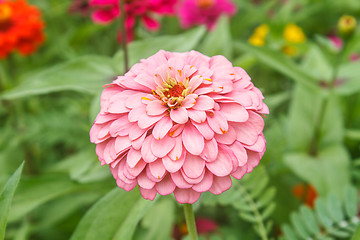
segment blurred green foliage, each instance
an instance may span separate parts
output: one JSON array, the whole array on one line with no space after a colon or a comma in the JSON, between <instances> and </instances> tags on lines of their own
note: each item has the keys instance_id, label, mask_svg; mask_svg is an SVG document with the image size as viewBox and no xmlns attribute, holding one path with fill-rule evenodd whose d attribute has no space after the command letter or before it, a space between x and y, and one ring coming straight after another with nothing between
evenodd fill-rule
<instances>
[{"instance_id":1,"label":"blurred green foliage","mask_svg":"<svg viewBox=\"0 0 360 240\"><path fill-rule=\"evenodd\" d=\"M211 219L219 225L218 230L199 239L348 239L355 233L353 240L359 237L358 196L360 180L360 60L349 60L353 54L360 54L360 28L345 42L342 49L336 49L328 37L337 34L337 21L344 14L352 15L360 22L360 0L334 0L235 0L239 12L232 18L220 18L216 28L210 33L202 26L187 30L181 29L176 18L163 18L161 31L148 33L140 25L136 30L137 39L129 45L130 65L161 50L178 51L198 50L207 55L222 54L249 73L255 85L261 89L271 112L266 120L265 135L267 142L267 149L260 166L234 185L230 190L219 196L205 194L195 205L196 215ZM99 97L103 84L109 83L118 75L123 74L123 53L116 39L119 22L106 26L94 25L89 18L68 13L71 0L32 0L31 3L41 8L46 24L46 42L36 54L25 58L15 54L0 63L0 78L7 78L8 86L0 88L0 186L0 239L6 233L6 239L150 239L169 239L175 225L180 225L184 221L181 208L170 196L158 198L153 202L143 200L136 189L128 193L114 187L115 183L107 167L101 167L88 136L92 121L99 110ZM289 56L284 53L283 28L290 23L294 23L301 27L306 36L306 42L296 45L297 55ZM267 24L270 30L265 46L257 47L247 43L254 29L261 24ZM299 184L314 186L318 196L313 210L307 205L305 193L298 197L293 188ZM21 170L15 170L26 160L19 185L14 194Z\"/></svg>"}]
</instances>

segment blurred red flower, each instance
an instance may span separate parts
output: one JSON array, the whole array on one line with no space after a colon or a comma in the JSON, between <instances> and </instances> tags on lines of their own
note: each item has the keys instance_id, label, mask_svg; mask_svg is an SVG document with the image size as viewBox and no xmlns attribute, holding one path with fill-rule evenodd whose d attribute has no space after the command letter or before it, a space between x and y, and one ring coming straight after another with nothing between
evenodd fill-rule
<instances>
[{"instance_id":1,"label":"blurred red flower","mask_svg":"<svg viewBox=\"0 0 360 240\"><path fill-rule=\"evenodd\" d=\"M6 58L11 52L16 51L23 55L28 55L34 52L44 41L44 35L43 31L44 27L44 23L41 18L40 10L36 7L27 4L26 0L6 1L0 0L0 58Z\"/></svg>"},{"instance_id":2,"label":"blurred red flower","mask_svg":"<svg viewBox=\"0 0 360 240\"><path fill-rule=\"evenodd\" d=\"M199 217L201 218L196 219L196 225L197 231L199 235L203 235L214 232L218 229L218 225L214 220L207 218L203 217ZM173 231L172 237L177 240L181 240L180 239L188 234L188 230L185 222L179 225L175 225Z\"/></svg>"},{"instance_id":3,"label":"blurred red flower","mask_svg":"<svg viewBox=\"0 0 360 240\"><path fill-rule=\"evenodd\" d=\"M126 19L125 21L125 25L127 37L127 42L131 41L134 37L133 29L135 25L137 17L141 19L146 28L151 31L159 29L160 23L152 17L152 14L165 15L171 15L175 13L174 7L178 0L125 0L124 7ZM119 0L89 0L90 5L94 10L92 14L92 18L95 23L102 24L108 24L120 16ZM120 34L119 39L120 41L122 38Z\"/></svg>"}]
</instances>

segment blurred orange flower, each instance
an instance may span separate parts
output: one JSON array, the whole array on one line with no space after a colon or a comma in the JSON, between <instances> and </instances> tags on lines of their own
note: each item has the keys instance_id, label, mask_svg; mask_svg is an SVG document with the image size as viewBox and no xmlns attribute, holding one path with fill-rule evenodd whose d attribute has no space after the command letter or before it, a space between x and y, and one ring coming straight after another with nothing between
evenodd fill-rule
<instances>
[{"instance_id":1,"label":"blurred orange flower","mask_svg":"<svg viewBox=\"0 0 360 240\"><path fill-rule=\"evenodd\" d=\"M6 58L11 52L16 51L23 55L28 55L34 52L40 44L41 45L44 41L44 35L43 31L44 27L44 23L41 18L41 14L38 8L27 4L26 0L6 1L0 0L0 58Z\"/></svg>"},{"instance_id":2,"label":"blurred orange flower","mask_svg":"<svg viewBox=\"0 0 360 240\"><path fill-rule=\"evenodd\" d=\"M298 184L299 185L294 186L292 190L295 197L299 199L303 202L308 206L312 208L314 207L315 201L318 195L315 189L312 185Z\"/></svg>"}]
</instances>

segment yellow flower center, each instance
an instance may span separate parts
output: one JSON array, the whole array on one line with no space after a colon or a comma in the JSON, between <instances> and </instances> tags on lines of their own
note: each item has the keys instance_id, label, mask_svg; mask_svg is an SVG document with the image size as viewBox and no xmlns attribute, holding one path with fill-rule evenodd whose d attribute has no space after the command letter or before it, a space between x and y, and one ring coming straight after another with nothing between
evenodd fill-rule
<instances>
[{"instance_id":1,"label":"yellow flower center","mask_svg":"<svg viewBox=\"0 0 360 240\"><path fill-rule=\"evenodd\" d=\"M198 7L203 9L208 8L214 5L214 1L216 0L197 0L197 2L196 0Z\"/></svg>"},{"instance_id":2,"label":"yellow flower center","mask_svg":"<svg viewBox=\"0 0 360 240\"><path fill-rule=\"evenodd\" d=\"M2 30L6 30L10 24L10 22L12 14L12 9L6 4L0 4L0 31Z\"/></svg>"},{"instance_id":3,"label":"yellow flower center","mask_svg":"<svg viewBox=\"0 0 360 240\"><path fill-rule=\"evenodd\" d=\"M166 80L163 81L163 86L158 86L154 92L153 90L154 95L159 97L167 106L173 109L176 109L180 107L182 102L189 93L190 92L190 88L188 88L189 79L187 77L185 83L177 81L177 80L173 78L168 75Z\"/></svg>"}]
</instances>

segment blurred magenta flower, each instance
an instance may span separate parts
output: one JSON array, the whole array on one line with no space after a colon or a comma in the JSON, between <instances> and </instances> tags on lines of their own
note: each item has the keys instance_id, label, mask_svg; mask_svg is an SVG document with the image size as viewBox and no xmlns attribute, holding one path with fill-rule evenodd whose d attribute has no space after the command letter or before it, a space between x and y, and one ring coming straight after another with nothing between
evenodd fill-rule
<instances>
[{"instance_id":1,"label":"blurred magenta flower","mask_svg":"<svg viewBox=\"0 0 360 240\"><path fill-rule=\"evenodd\" d=\"M35 6L29 5L25 0L7 1L0 1L0 58L5 58L14 51L18 51L21 55L29 55L36 51L37 48L44 42L45 38L43 30L44 30L44 23L42 19L40 10Z\"/></svg>"},{"instance_id":2,"label":"blurred magenta flower","mask_svg":"<svg viewBox=\"0 0 360 240\"><path fill-rule=\"evenodd\" d=\"M127 41L131 41L134 36L133 29L135 25L137 16L139 17L147 29L151 31L159 29L160 23L152 17L152 14L165 15L171 15L175 13L174 7L178 0L125 0L124 8L125 12L126 18L125 26L127 34ZM94 10L92 14L92 18L95 23L102 24L108 24L120 16L119 0L89 0L90 5ZM121 39L121 36L118 38Z\"/></svg>"},{"instance_id":3,"label":"blurred magenta flower","mask_svg":"<svg viewBox=\"0 0 360 240\"><path fill-rule=\"evenodd\" d=\"M337 50L338 50L342 49L343 45L343 42L341 38L335 35L332 35L327 38L331 41L331 42L335 48Z\"/></svg>"},{"instance_id":4,"label":"blurred magenta flower","mask_svg":"<svg viewBox=\"0 0 360 240\"><path fill-rule=\"evenodd\" d=\"M232 15L236 13L236 5L230 0L184 0L181 5L179 9L179 14L181 26L185 28L188 28L194 25L206 25L210 30L214 27L217 20L222 14L228 15Z\"/></svg>"},{"instance_id":5,"label":"blurred magenta flower","mask_svg":"<svg viewBox=\"0 0 360 240\"><path fill-rule=\"evenodd\" d=\"M232 183L231 176L238 179L257 166L264 153L266 146L263 132L264 122L261 114L269 114L269 109L263 102L263 95L252 83L250 78L242 68L234 66L223 56L208 57L196 51L181 53L166 52L162 50L154 55L134 65L124 76L120 76L103 91L101 98L101 109L90 132L90 141L96 144L96 152L102 164L108 164L119 187L129 191L138 185L143 198L153 200L157 194L166 195L173 193L178 203L195 203L202 193L208 191L214 194L220 194L230 188Z\"/></svg>"}]
</instances>

